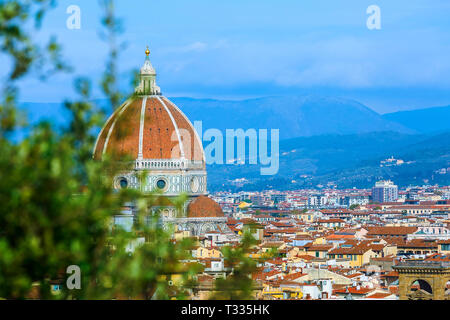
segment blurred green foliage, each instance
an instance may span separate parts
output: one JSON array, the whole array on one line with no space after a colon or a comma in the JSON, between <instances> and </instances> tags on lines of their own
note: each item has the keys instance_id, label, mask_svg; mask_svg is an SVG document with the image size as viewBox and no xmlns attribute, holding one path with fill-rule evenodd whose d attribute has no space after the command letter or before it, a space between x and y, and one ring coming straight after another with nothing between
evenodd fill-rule
<instances>
[{"instance_id":1,"label":"blurred green foliage","mask_svg":"<svg viewBox=\"0 0 450 320\"><path fill-rule=\"evenodd\" d=\"M51 38L46 46L42 47L33 42L28 29L21 27L32 21L37 30L46 14L56 3L51 0L8 0L0 2L0 54L9 58L12 66L7 79L2 85L0 110L0 299L13 299L39 298L46 299L185 299L189 297L189 289L196 285L196 276L202 269L199 264L190 263L193 243L190 239L174 241L169 230L164 230L159 223L159 209L163 203L161 194L142 195L138 190L123 189L116 191L112 189L114 173L124 169L123 165L107 159L101 162L92 160L92 151L95 140L94 130L104 124L105 114L90 100L91 84L88 78L75 79L74 85L80 97L78 101L66 101L65 106L70 115L70 124L61 130L53 128L47 121L31 125L17 107L18 92L17 82L35 70L39 78L44 79L57 72L71 72L71 68L64 63L61 48L55 38ZM235 248L224 248L225 260L234 268L231 276L216 283L221 293L214 297L231 299L250 298L253 286L250 276L257 264L246 254L255 241L246 231L242 244ZM117 36L122 31L121 22L115 17L113 0L99 0L100 5L103 10L102 22L104 39L109 45L110 50L100 86L113 107L118 106L124 95L118 91L116 61L118 53ZM112 225L113 216L121 211L123 204L132 201L138 209L133 229L129 232ZM67 266L78 265L81 271L81 289L68 290L66 286ZM28 135L18 143L11 139L17 131L25 129ZM186 197L181 195L173 203L180 212ZM56 295L51 289L52 284L60 284L60 289ZM145 240L131 252L129 248L140 240ZM177 287L171 283L173 278L177 278Z\"/></svg>"},{"instance_id":2,"label":"blurred green foliage","mask_svg":"<svg viewBox=\"0 0 450 320\"><path fill-rule=\"evenodd\" d=\"M241 241L239 245L235 247L228 246L223 248L222 252L226 266L232 270L231 274L224 278L218 278L215 282L215 290L211 298L218 300L250 300L255 298L255 292L257 288L256 282L252 279L252 275L256 272L258 265L258 260L251 257L250 253L252 248L258 243L253 234L254 229L251 227L246 227L243 232Z\"/></svg>"},{"instance_id":3,"label":"blurred green foliage","mask_svg":"<svg viewBox=\"0 0 450 320\"><path fill-rule=\"evenodd\" d=\"M186 288L193 285L193 277L198 271L198 266L183 264L184 260L190 258L191 240L173 242L169 232L162 229L158 223L158 208L161 196L156 194L144 196L135 190L112 191L112 177L121 167L107 159L103 162L93 161L91 152L95 141L94 129L103 124L104 115L90 100L91 85L89 79L76 79L75 86L80 95L80 101L65 103L71 119L69 126L62 130L56 130L48 123L42 122L34 126L27 124L25 115L20 114L17 107L18 90L15 83L36 68L46 72L43 76L49 76L54 71L71 71L62 62L61 49L53 37L45 48L39 48L21 26L32 20L38 28L46 12L55 2L42 1L6 1L0 3L0 31L1 53L10 58L12 67L7 81L3 84L0 108L0 205L0 298L15 299L38 297L45 299L104 299L123 298L162 299L187 297ZM117 105L122 96L116 88L115 63L117 56L114 40L117 29L113 1L99 1L104 13L102 20L111 50L101 86L113 105ZM112 218L126 202L134 202L140 208L132 232L112 227ZM66 268L71 265L78 265L81 270L81 290L68 290L65 284ZM183 286L168 291L168 282L174 274L181 278ZM12 142L10 138L19 129L27 129L27 137L19 142ZM137 246L132 255L127 249L137 239L145 239L145 243ZM55 295L50 292L53 283L61 284L59 294ZM180 210L183 198L176 203Z\"/></svg>"}]
</instances>

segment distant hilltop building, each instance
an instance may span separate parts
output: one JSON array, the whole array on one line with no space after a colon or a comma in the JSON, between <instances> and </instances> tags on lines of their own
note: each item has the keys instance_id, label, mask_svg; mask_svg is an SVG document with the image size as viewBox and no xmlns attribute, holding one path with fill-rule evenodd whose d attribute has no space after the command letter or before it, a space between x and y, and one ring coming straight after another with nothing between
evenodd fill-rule
<instances>
[{"instance_id":1,"label":"distant hilltop building","mask_svg":"<svg viewBox=\"0 0 450 320\"><path fill-rule=\"evenodd\" d=\"M149 59L150 51L147 47L145 63L140 70L140 82L133 95L120 106L116 110L106 122L98 136L94 149L93 156L95 160L100 160L107 155L115 161L129 164L127 168L114 177L113 188L117 189L126 188L134 188L146 193L158 190L167 197L167 204L161 206L163 223L172 224L176 226L177 231L189 231L194 236L213 231L226 230L226 219L218 203L207 196L207 180L205 156L200 138L189 120L179 108L167 98L161 95L160 87L156 83L156 72ZM124 210L121 215L115 216L115 223L128 228L132 225L136 210L134 204L128 204L128 210ZM188 193L189 199L180 213L177 211L171 200L182 193ZM139 172L146 172L145 179L141 180L139 176Z\"/></svg>"},{"instance_id":2,"label":"distant hilltop building","mask_svg":"<svg viewBox=\"0 0 450 320\"><path fill-rule=\"evenodd\" d=\"M415 162L415 161L405 161L401 159L395 159L392 155L391 157L380 161L380 167L389 167L400 166L406 164L411 164Z\"/></svg>"},{"instance_id":3,"label":"distant hilltop building","mask_svg":"<svg viewBox=\"0 0 450 320\"><path fill-rule=\"evenodd\" d=\"M442 168L435 171L433 171L437 174L443 175L448 174L450 174L450 167L446 168Z\"/></svg>"},{"instance_id":4,"label":"distant hilltop building","mask_svg":"<svg viewBox=\"0 0 450 320\"><path fill-rule=\"evenodd\" d=\"M239 179L235 179L229 182L231 183L231 184L237 187L241 187L248 183L248 180L245 178L237 178Z\"/></svg>"},{"instance_id":5,"label":"distant hilltop building","mask_svg":"<svg viewBox=\"0 0 450 320\"><path fill-rule=\"evenodd\" d=\"M398 199L398 186L394 184L391 180L383 180L385 181L380 181L376 182L376 183L372 190L372 201L380 203L397 201Z\"/></svg>"},{"instance_id":6,"label":"distant hilltop building","mask_svg":"<svg viewBox=\"0 0 450 320\"><path fill-rule=\"evenodd\" d=\"M380 163L380 167L398 166L403 164L405 163L404 160L399 159L395 159L392 155L391 158L386 159L381 161Z\"/></svg>"}]
</instances>

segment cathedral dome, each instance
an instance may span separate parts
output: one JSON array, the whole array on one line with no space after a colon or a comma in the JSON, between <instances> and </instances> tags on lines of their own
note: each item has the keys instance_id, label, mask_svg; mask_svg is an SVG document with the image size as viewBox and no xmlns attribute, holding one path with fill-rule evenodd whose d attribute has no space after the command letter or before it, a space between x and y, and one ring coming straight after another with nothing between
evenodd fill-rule
<instances>
[{"instance_id":1,"label":"cathedral dome","mask_svg":"<svg viewBox=\"0 0 450 320\"><path fill-rule=\"evenodd\" d=\"M93 153L94 159L101 160L106 153L115 160L142 160L146 159L157 160L171 160L178 159L198 164L206 165L201 141L191 123L178 107L160 93L160 89L156 84L156 73L149 59L150 51L147 46L145 62L140 72L140 82L133 97L124 102L112 115L106 122L97 139Z\"/></svg>"},{"instance_id":2,"label":"cathedral dome","mask_svg":"<svg viewBox=\"0 0 450 320\"><path fill-rule=\"evenodd\" d=\"M201 140L192 124L179 108L163 95L156 81L157 74L149 59L150 51L147 47L145 61L140 71L140 81L133 96L116 109L106 122L99 134L93 150L93 158L100 161L107 158L127 164L113 174L112 184L114 189L130 188L151 194L155 191L165 196L157 198L161 201L153 205L152 209L161 209L161 219L164 224L174 224L178 230L189 231L196 236L212 231L227 230L226 219L220 205L207 196L207 182L206 163ZM115 224L132 225L138 210L134 202L128 204L132 214L126 213L115 216ZM180 213L175 200L181 194L186 194L188 198Z\"/></svg>"},{"instance_id":3,"label":"cathedral dome","mask_svg":"<svg viewBox=\"0 0 450 320\"><path fill-rule=\"evenodd\" d=\"M183 192L193 196L206 194L206 163L201 140L191 122L177 106L161 94L160 88L156 83L156 73L149 59L150 51L147 47L145 61L140 73L140 84L136 87L134 95L123 103L108 119L99 134L93 150L93 159L102 160L107 156L114 161L127 162L133 165L116 174L113 184L115 189L132 188L147 192L157 189L168 196L176 196ZM140 179L138 171L146 171L145 180Z\"/></svg>"},{"instance_id":4,"label":"cathedral dome","mask_svg":"<svg viewBox=\"0 0 450 320\"><path fill-rule=\"evenodd\" d=\"M132 160L143 159L184 159L204 163L204 155L201 142L192 124L177 106L164 96L137 96L130 99L120 106L106 122L98 137L94 150L94 159L101 160L105 153L117 160L128 158Z\"/></svg>"},{"instance_id":5,"label":"cathedral dome","mask_svg":"<svg viewBox=\"0 0 450 320\"><path fill-rule=\"evenodd\" d=\"M224 217L223 212L219 204L212 199L204 195L198 197L189 204L187 210L187 217L190 218L213 217Z\"/></svg>"}]
</instances>

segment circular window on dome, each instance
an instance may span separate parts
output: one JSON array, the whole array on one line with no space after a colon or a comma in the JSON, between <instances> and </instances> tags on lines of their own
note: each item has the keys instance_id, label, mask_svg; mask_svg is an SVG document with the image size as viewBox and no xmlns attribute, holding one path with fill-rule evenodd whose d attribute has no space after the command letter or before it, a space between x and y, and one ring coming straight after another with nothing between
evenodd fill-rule
<instances>
[{"instance_id":1,"label":"circular window on dome","mask_svg":"<svg viewBox=\"0 0 450 320\"><path fill-rule=\"evenodd\" d=\"M163 179L158 179L156 183L157 188L161 190L164 190L166 188L167 184L167 182Z\"/></svg>"},{"instance_id":2,"label":"circular window on dome","mask_svg":"<svg viewBox=\"0 0 450 320\"><path fill-rule=\"evenodd\" d=\"M120 188L122 188L123 189L128 187L128 183L127 179L123 178L122 177L119 181Z\"/></svg>"},{"instance_id":3,"label":"circular window on dome","mask_svg":"<svg viewBox=\"0 0 450 320\"><path fill-rule=\"evenodd\" d=\"M122 189L127 188L129 183L128 182L127 178L123 177L119 177L115 180L115 184L114 184L116 189Z\"/></svg>"}]
</instances>

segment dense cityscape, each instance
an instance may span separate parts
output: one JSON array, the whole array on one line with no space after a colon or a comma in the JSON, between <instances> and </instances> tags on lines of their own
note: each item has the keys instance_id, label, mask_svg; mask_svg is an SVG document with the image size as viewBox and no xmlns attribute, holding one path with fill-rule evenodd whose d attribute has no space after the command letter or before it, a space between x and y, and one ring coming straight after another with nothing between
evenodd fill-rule
<instances>
[{"instance_id":1,"label":"dense cityscape","mask_svg":"<svg viewBox=\"0 0 450 320\"><path fill-rule=\"evenodd\" d=\"M238 241L240 232L245 225L256 224L260 230L254 234L259 241L252 254L256 257L275 247L278 253L277 257L264 262L253 277L262 287L256 294L260 299L385 299L394 300L401 298L425 297L440 294L440 299L449 299L450 282L443 283L441 288L431 288L430 284L423 280L417 281L409 288L399 278L402 263L416 263L425 267L440 263L448 268L450 264L450 232L449 228L450 198L450 187L428 186L417 186L400 189L391 181L380 181L370 190L351 189L347 190L330 189L278 192L274 190L263 192L215 193L212 197L222 208L227 218L227 232L208 231L201 236L194 256L205 264L207 272L201 278L205 288L215 277L227 274L220 251L222 246ZM195 298L205 298L206 291L201 293Z\"/></svg>"}]
</instances>

